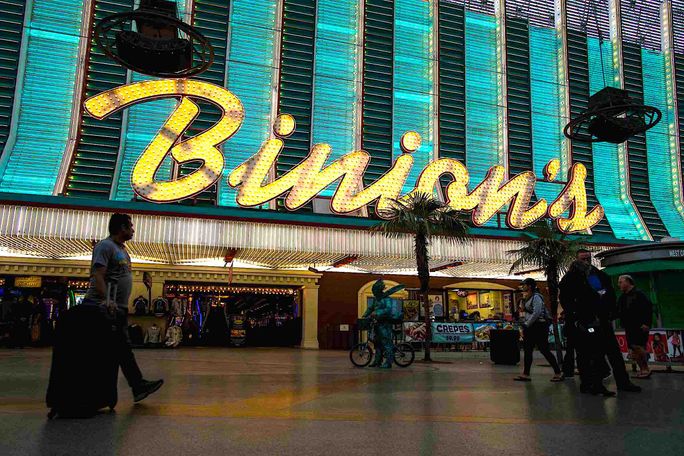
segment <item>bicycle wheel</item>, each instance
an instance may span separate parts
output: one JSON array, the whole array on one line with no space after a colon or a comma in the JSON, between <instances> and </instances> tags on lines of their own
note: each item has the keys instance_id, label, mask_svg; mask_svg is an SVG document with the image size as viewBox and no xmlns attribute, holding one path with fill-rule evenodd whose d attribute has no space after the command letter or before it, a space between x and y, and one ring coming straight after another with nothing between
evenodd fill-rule
<instances>
[{"instance_id":1,"label":"bicycle wheel","mask_svg":"<svg viewBox=\"0 0 684 456\"><path fill-rule=\"evenodd\" d=\"M394 360L396 364L400 367L407 367L412 364L415 358L415 353L413 348L411 344L407 343L402 343L395 346Z\"/></svg>"},{"instance_id":2,"label":"bicycle wheel","mask_svg":"<svg viewBox=\"0 0 684 456\"><path fill-rule=\"evenodd\" d=\"M371 361L373 357L373 351L367 343L361 343L354 346L350 351L349 356L352 363L357 367L364 367L368 365Z\"/></svg>"}]
</instances>

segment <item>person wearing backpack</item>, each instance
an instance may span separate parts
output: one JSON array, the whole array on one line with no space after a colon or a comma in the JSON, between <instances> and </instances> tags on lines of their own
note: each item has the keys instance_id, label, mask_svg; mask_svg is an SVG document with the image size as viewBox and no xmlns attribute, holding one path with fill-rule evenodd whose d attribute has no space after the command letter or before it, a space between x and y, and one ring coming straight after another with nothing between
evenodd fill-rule
<instances>
[{"instance_id":1,"label":"person wearing backpack","mask_svg":"<svg viewBox=\"0 0 684 456\"><path fill-rule=\"evenodd\" d=\"M551 380L553 382L561 382L564 378L557 362L550 350L548 341L549 327L551 320L550 314L545 306L543 297L539 291L535 280L531 278L527 278L522 282L521 287L523 291L524 303L523 308L524 312L523 329L524 367L523 373L513 379L516 381L527 382L531 381L530 372L532 364L534 347L536 346L552 367L554 371L554 375Z\"/></svg>"}]
</instances>

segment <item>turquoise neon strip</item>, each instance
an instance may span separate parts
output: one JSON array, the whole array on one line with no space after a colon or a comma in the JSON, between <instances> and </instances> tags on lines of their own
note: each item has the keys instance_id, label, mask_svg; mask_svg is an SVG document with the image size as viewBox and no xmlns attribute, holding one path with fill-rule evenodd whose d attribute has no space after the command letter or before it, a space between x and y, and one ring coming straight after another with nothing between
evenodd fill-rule
<instances>
[{"instance_id":1,"label":"turquoise neon strip","mask_svg":"<svg viewBox=\"0 0 684 456\"><path fill-rule=\"evenodd\" d=\"M233 137L224 144L225 165L224 174L219 185L219 205L236 207L236 191L226 183L227 176L234 169L259 150L262 143L269 138L272 124L271 113L272 91L271 91L274 68L273 54L274 50L276 10L277 2L270 0L234 0L232 4L230 23L230 32L227 69L227 86L243 103L245 110L245 119L241 128Z\"/></svg>"},{"instance_id":2,"label":"turquoise neon strip","mask_svg":"<svg viewBox=\"0 0 684 456\"><path fill-rule=\"evenodd\" d=\"M623 145L617 145L606 143L593 143L594 182L596 195L599 202L603 207L608 221L617 238L649 240L649 237L629 197L625 155ZM602 51L606 83L610 86L619 87L619 80L617 70L613 64L613 47L612 42L605 40L600 47L598 38L588 37L587 41L588 45L590 88L590 95L604 88L603 73L601 66L601 53Z\"/></svg>"},{"instance_id":3,"label":"turquoise neon strip","mask_svg":"<svg viewBox=\"0 0 684 456\"><path fill-rule=\"evenodd\" d=\"M499 83L500 78L497 65L497 21L495 16L466 11L465 31L466 69L466 165L470 174L470 189L483 180L491 167L499 164L500 150L503 146L501 142L499 117L502 109L498 104L503 89ZM494 218L488 222L486 226L496 226L498 221Z\"/></svg>"},{"instance_id":4,"label":"turquoise neon strip","mask_svg":"<svg viewBox=\"0 0 684 456\"><path fill-rule=\"evenodd\" d=\"M48 195L53 193L69 134L78 60L83 3L72 0L33 0L27 7L22 47L24 52L23 73L23 86L15 102L17 116L11 127L14 131L14 143L9 142L0 162L0 191Z\"/></svg>"},{"instance_id":5,"label":"turquoise neon strip","mask_svg":"<svg viewBox=\"0 0 684 456\"><path fill-rule=\"evenodd\" d=\"M178 103L175 99L161 99L134 105L128 108L127 121L124 125L119 156L118 173L115 177L115 185L112 200L127 201L133 199L134 195L131 184L131 176L133 168L138 159L176 107ZM156 176L157 180L167 180L171 178L172 159L168 156L157 172ZM132 71L131 76L132 83L148 80L159 79L138 73ZM177 0L179 15L183 19L186 8L186 0Z\"/></svg>"},{"instance_id":6,"label":"turquoise neon strip","mask_svg":"<svg viewBox=\"0 0 684 456\"><path fill-rule=\"evenodd\" d=\"M666 75L666 65L670 65L670 59L661 53L646 49L642 49L642 57L643 67L648 73L642 75L644 82L644 104L656 107L661 110L663 117L657 125L646 132L647 152L647 159L649 175L649 185L651 200L654 206L670 235L676 237L684 237L684 213L681 200L682 182L678 164L678 155L676 149L675 113L668 102L668 98L674 95L669 93Z\"/></svg>"},{"instance_id":7,"label":"turquoise neon strip","mask_svg":"<svg viewBox=\"0 0 684 456\"><path fill-rule=\"evenodd\" d=\"M563 92L559 79L558 58L557 54L560 44L556 29L530 26L529 31L531 104L532 110L532 117L533 171L539 180L543 179L543 169L549 161L555 159L562 160L562 154L564 138L562 131L564 127L562 114L561 99ZM550 202L555 199L562 188L560 184L538 182L535 191L538 197L543 198ZM567 177L561 175L556 179L563 181Z\"/></svg>"},{"instance_id":8,"label":"turquoise neon strip","mask_svg":"<svg viewBox=\"0 0 684 456\"><path fill-rule=\"evenodd\" d=\"M319 0L317 8L317 31L315 45L315 57L312 136L313 143L327 143L331 145L332 151L328 163L354 150L358 122L357 115L357 81L360 53L358 36L359 0ZM336 183L322 192L320 196L332 196L337 186Z\"/></svg>"},{"instance_id":9,"label":"turquoise neon strip","mask_svg":"<svg viewBox=\"0 0 684 456\"><path fill-rule=\"evenodd\" d=\"M433 13L432 2L409 0L395 0L394 44L393 119L393 159L396 160L402 153L400 143L402 135L408 131L416 131L422 136L422 145L413 155L415 163L404 186L404 193L412 190L421 171L433 159L434 117L435 102L433 86L434 68L432 54Z\"/></svg>"}]
</instances>

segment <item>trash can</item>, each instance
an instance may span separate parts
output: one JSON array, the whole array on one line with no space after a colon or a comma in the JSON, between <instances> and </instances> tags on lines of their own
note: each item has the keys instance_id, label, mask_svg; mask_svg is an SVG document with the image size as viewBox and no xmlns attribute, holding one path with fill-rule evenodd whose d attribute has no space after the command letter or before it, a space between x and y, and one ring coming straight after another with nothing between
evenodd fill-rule
<instances>
[{"instance_id":1,"label":"trash can","mask_svg":"<svg viewBox=\"0 0 684 456\"><path fill-rule=\"evenodd\" d=\"M519 336L519 332L516 330L512 330L492 329L490 332L490 360L496 364L507 365L515 365L519 363L520 359Z\"/></svg>"}]
</instances>

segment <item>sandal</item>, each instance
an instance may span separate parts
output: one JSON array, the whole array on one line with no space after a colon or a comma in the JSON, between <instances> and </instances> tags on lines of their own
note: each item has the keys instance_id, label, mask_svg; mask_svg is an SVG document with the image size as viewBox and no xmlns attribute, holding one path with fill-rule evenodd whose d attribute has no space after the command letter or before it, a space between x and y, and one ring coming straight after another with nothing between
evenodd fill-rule
<instances>
[{"instance_id":1,"label":"sandal","mask_svg":"<svg viewBox=\"0 0 684 456\"><path fill-rule=\"evenodd\" d=\"M559 375L554 375L554 377L549 381L554 382L563 382L565 378L563 374L557 374Z\"/></svg>"},{"instance_id":2,"label":"sandal","mask_svg":"<svg viewBox=\"0 0 684 456\"><path fill-rule=\"evenodd\" d=\"M645 375L640 373L633 377L633 378L640 379L650 379L651 375L652 375L652 371L650 371L646 374Z\"/></svg>"},{"instance_id":3,"label":"sandal","mask_svg":"<svg viewBox=\"0 0 684 456\"><path fill-rule=\"evenodd\" d=\"M531 382L531 378L529 377L527 377L520 375L516 377L515 376L514 381L527 382Z\"/></svg>"}]
</instances>

